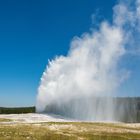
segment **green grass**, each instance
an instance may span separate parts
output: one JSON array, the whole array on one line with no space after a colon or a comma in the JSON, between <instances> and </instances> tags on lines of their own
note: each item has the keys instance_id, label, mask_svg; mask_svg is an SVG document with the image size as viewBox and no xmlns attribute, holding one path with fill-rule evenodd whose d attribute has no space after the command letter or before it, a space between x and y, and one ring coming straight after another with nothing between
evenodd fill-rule
<instances>
[{"instance_id":1,"label":"green grass","mask_svg":"<svg viewBox=\"0 0 140 140\"><path fill-rule=\"evenodd\" d=\"M0 122L8 122L13 121L11 119L1 118L0 117Z\"/></svg>"},{"instance_id":2,"label":"green grass","mask_svg":"<svg viewBox=\"0 0 140 140\"><path fill-rule=\"evenodd\" d=\"M89 123L75 122L71 123L59 122L51 122L47 123L29 124L18 124L10 125L12 124L6 125L0 125L0 140L28 140L26 139L33 140L139 140L140 138L140 127L135 128L131 129L131 127L121 126L116 124L96 123Z\"/></svg>"}]
</instances>

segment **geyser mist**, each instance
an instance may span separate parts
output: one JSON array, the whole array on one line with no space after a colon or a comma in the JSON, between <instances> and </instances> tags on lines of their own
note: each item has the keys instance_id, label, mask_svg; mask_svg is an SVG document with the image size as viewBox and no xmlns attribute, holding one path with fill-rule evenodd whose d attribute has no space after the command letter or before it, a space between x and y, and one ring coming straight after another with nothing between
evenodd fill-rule
<instances>
[{"instance_id":1,"label":"geyser mist","mask_svg":"<svg viewBox=\"0 0 140 140\"><path fill-rule=\"evenodd\" d=\"M124 117L123 109L128 110L130 105L122 105L121 108L117 109L118 103L112 98L116 92L121 83L129 76L129 72L119 65L120 61L122 61L123 56L127 54L131 49L133 44L139 40L132 35L136 33L135 32L139 33L140 13L140 2L136 1L133 5L133 8L130 1L128 6L122 2L117 5L113 8L114 11L112 24L106 21L101 22L98 30L94 30L90 33L85 33L80 37L74 37L71 43L70 49L67 56L61 56L57 57L53 60L49 61L46 69L42 76L40 85L38 90L37 101L36 107L38 112L47 112L65 116L77 119L87 120L104 121L122 121Z\"/></svg>"}]
</instances>

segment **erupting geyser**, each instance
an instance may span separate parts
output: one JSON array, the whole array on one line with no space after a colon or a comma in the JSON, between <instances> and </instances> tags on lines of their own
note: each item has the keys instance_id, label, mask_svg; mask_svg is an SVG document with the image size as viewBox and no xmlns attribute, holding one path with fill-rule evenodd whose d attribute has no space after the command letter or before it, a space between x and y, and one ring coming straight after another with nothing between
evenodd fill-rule
<instances>
[{"instance_id":1,"label":"erupting geyser","mask_svg":"<svg viewBox=\"0 0 140 140\"><path fill-rule=\"evenodd\" d=\"M85 33L80 37L76 37L72 40L70 49L67 56L60 56L55 58L54 60L50 61L41 79L41 82L38 91L37 99L37 103L36 107L38 112L47 112L74 118L76 119L102 121L110 120L111 121L120 121L124 118L123 113L123 109L128 107L130 109L129 105L126 106L122 105L121 108L117 108L117 104L113 98L111 98L116 92L117 87L128 77L128 72L118 65L121 59L122 61L122 56L126 55L129 49L129 53L132 45L136 44L138 41L137 37L132 37L135 33L139 34L140 28L140 1L138 0L132 4L130 1L128 5L121 2L113 8L114 12L112 24L106 21L104 21L101 23L98 30L95 30L90 33Z\"/></svg>"}]
</instances>

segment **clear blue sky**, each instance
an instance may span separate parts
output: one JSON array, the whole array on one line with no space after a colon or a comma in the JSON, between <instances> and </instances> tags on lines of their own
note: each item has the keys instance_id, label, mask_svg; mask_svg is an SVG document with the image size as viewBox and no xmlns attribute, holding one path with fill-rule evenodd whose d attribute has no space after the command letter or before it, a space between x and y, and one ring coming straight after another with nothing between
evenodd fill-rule
<instances>
[{"instance_id":1,"label":"clear blue sky","mask_svg":"<svg viewBox=\"0 0 140 140\"><path fill-rule=\"evenodd\" d=\"M34 105L36 100L37 90L39 84L40 78L48 62L48 59L52 59L57 55L66 55L68 50L71 39L76 35L80 36L84 32L89 31L90 27L94 26L91 19L92 15L97 11L99 11L99 15L103 15L98 19L106 19L111 20L112 16L112 8L116 1L114 0L106 0L108 1L100 0L4 0L0 2L0 106L25 106ZM126 66L131 69L133 68L133 76L128 80L123 89L124 95L129 96L140 96L140 85L139 87L140 79L140 73L139 75L140 67L140 58L134 58L132 63L127 63L129 60L126 63Z\"/></svg>"}]
</instances>

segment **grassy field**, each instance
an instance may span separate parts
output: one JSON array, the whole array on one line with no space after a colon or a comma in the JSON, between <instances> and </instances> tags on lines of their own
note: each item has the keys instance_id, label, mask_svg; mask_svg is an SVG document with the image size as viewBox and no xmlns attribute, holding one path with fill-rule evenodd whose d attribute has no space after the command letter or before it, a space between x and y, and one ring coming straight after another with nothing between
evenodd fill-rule
<instances>
[{"instance_id":1,"label":"grassy field","mask_svg":"<svg viewBox=\"0 0 140 140\"><path fill-rule=\"evenodd\" d=\"M0 122L11 122L13 120L5 118L0 118Z\"/></svg>"},{"instance_id":2,"label":"grassy field","mask_svg":"<svg viewBox=\"0 0 140 140\"><path fill-rule=\"evenodd\" d=\"M10 123L6 124L7 123L2 124L1 122L0 127L0 140L140 140L140 125L136 126L134 124L130 124L112 123L96 123L76 122L48 122L46 123L34 123L30 124L26 123L24 124L20 123L16 123L14 124Z\"/></svg>"}]
</instances>

